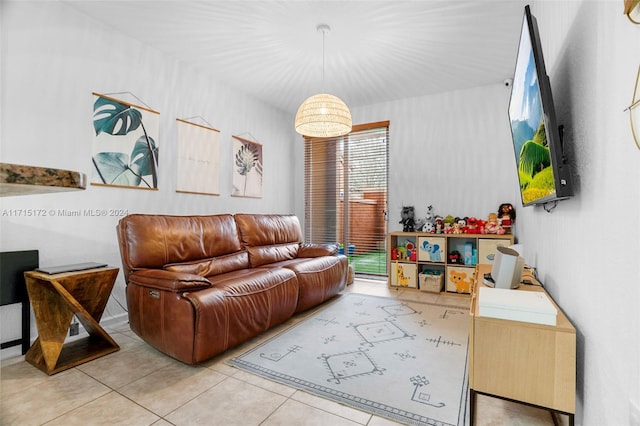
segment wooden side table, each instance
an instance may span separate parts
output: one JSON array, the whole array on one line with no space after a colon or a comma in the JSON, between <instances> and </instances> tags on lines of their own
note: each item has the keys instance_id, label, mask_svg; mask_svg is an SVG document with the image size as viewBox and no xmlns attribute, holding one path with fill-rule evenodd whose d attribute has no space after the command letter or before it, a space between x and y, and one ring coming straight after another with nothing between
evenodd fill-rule
<instances>
[{"instance_id":1,"label":"wooden side table","mask_svg":"<svg viewBox=\"0 0 640 426\"><path fill-rule=\"evenodd\" d=\"M478 265L472 292L470 317L469 369L470 405L470 421L474 425L476 394L486 395L550 410L558 414L566 415L570 426L574 426L575 416L576 360L576 330L564 313L549 297L558 310L556 326L479 316L479 288L483 286L483 275L491 271L491 265ZM531 285L521 285L516 291L546 292L541 286Z\"/></svg>"},{"instance_id":2,"label":"wooden side table","mask_svg":"<svg viewBox=\"0 0 640 426\"><path fill-rule=\"evenodd\" d=\"M34 311L36 323L39 335L25 356L25 360L50 375L54 374L121 349L99 324L101 318L118 273L118 268L106 267L74 272L48 274L34 271L24 272L29 298ZM74 314L90 335L65 344L65 339Z\"/></svg>"}]
</instances>

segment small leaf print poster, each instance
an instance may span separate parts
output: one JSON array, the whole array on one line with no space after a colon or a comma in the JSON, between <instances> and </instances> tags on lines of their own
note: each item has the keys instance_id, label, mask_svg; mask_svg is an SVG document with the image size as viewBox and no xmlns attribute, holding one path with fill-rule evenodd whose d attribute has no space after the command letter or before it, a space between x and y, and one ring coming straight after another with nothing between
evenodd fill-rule
<instances>
[{"instance_id":1,"label":"small leaf print poster","mask_svg":"<svg viewBox=\"0 0 640 426\"><path fill-rule=\"evenodd\" d=\"M233 156L233 175L232 182L233 186L231 196L244 197L262 198L262 192L263 162L262 148L261 144L241 138L237 136L233 136L233 144L232 148Z\"/></svg>"}]
</instances>

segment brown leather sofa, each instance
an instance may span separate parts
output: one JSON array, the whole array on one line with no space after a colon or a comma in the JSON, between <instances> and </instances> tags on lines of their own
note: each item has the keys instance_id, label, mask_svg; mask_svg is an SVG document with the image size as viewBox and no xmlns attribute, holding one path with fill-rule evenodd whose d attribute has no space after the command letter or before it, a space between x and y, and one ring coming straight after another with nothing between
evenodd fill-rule
<instances>
[{"instance_id":1,"label":"brown leather sofa","mask_svg":"<svg viewBox=\"0 0 640 426\"><path fill-rule=\"evenodd\" d=\"M232 215L184 216L135 214L122 218L116 226L125 280L129 321L131 329L149 344L166 354L188 364L202 362L285 321L295 314L315 306L336 295L345 288L348 266L347 257L337 254L336 246L304 244L297 216L240 214Z\"/></svg>"}]
</instances>

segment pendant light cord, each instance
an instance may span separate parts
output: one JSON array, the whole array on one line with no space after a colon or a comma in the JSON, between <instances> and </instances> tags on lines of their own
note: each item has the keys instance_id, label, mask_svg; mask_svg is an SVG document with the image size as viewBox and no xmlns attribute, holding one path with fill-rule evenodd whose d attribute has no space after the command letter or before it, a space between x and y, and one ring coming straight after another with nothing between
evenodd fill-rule
<instances>
[{"instance_id":1,"label":"pendant light cord","mask_svg":"<svg viewBox=\"0 0 640 426\"><path fill-rule=\"evenodd\" d=\"M322 33L322 91L326 93L325 80L325 37L327 32L330 31L330 26L326 24L319 24L317 27L317 31L323 32Z\"/></svg>"},{"instance_id":2,"label":"pendant light cord","mask_svg":"<svg viewBox=\"0 0 640 426\"><path fill-rule=\"evenodd\" d=\"M322 32L322 81L322 85L323 91L326 91L325 82L325 38L326 32L324 29Z\"/></svg>"}]
</instances>

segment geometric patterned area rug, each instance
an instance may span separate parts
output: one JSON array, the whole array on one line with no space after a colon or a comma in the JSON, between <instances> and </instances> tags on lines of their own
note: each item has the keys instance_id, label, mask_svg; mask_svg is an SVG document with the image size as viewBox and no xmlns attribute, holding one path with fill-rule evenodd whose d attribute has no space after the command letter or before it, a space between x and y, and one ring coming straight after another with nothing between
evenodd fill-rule
<instances>
[{"instance_id":1,"label":"geometric patterned area rug","mask_svg":"<svg viewBox=\"0 0 640 426\"><path fill-rule=\"evenodd\" d=\"M360 294L348 293L331 302L324 308L245 353L226 362L231 365L257 375L360 410L406 424L415 425L468 425L468 380L467 367L469 311L467 307L408 301Z\"/></svg>"}]
</instances>

